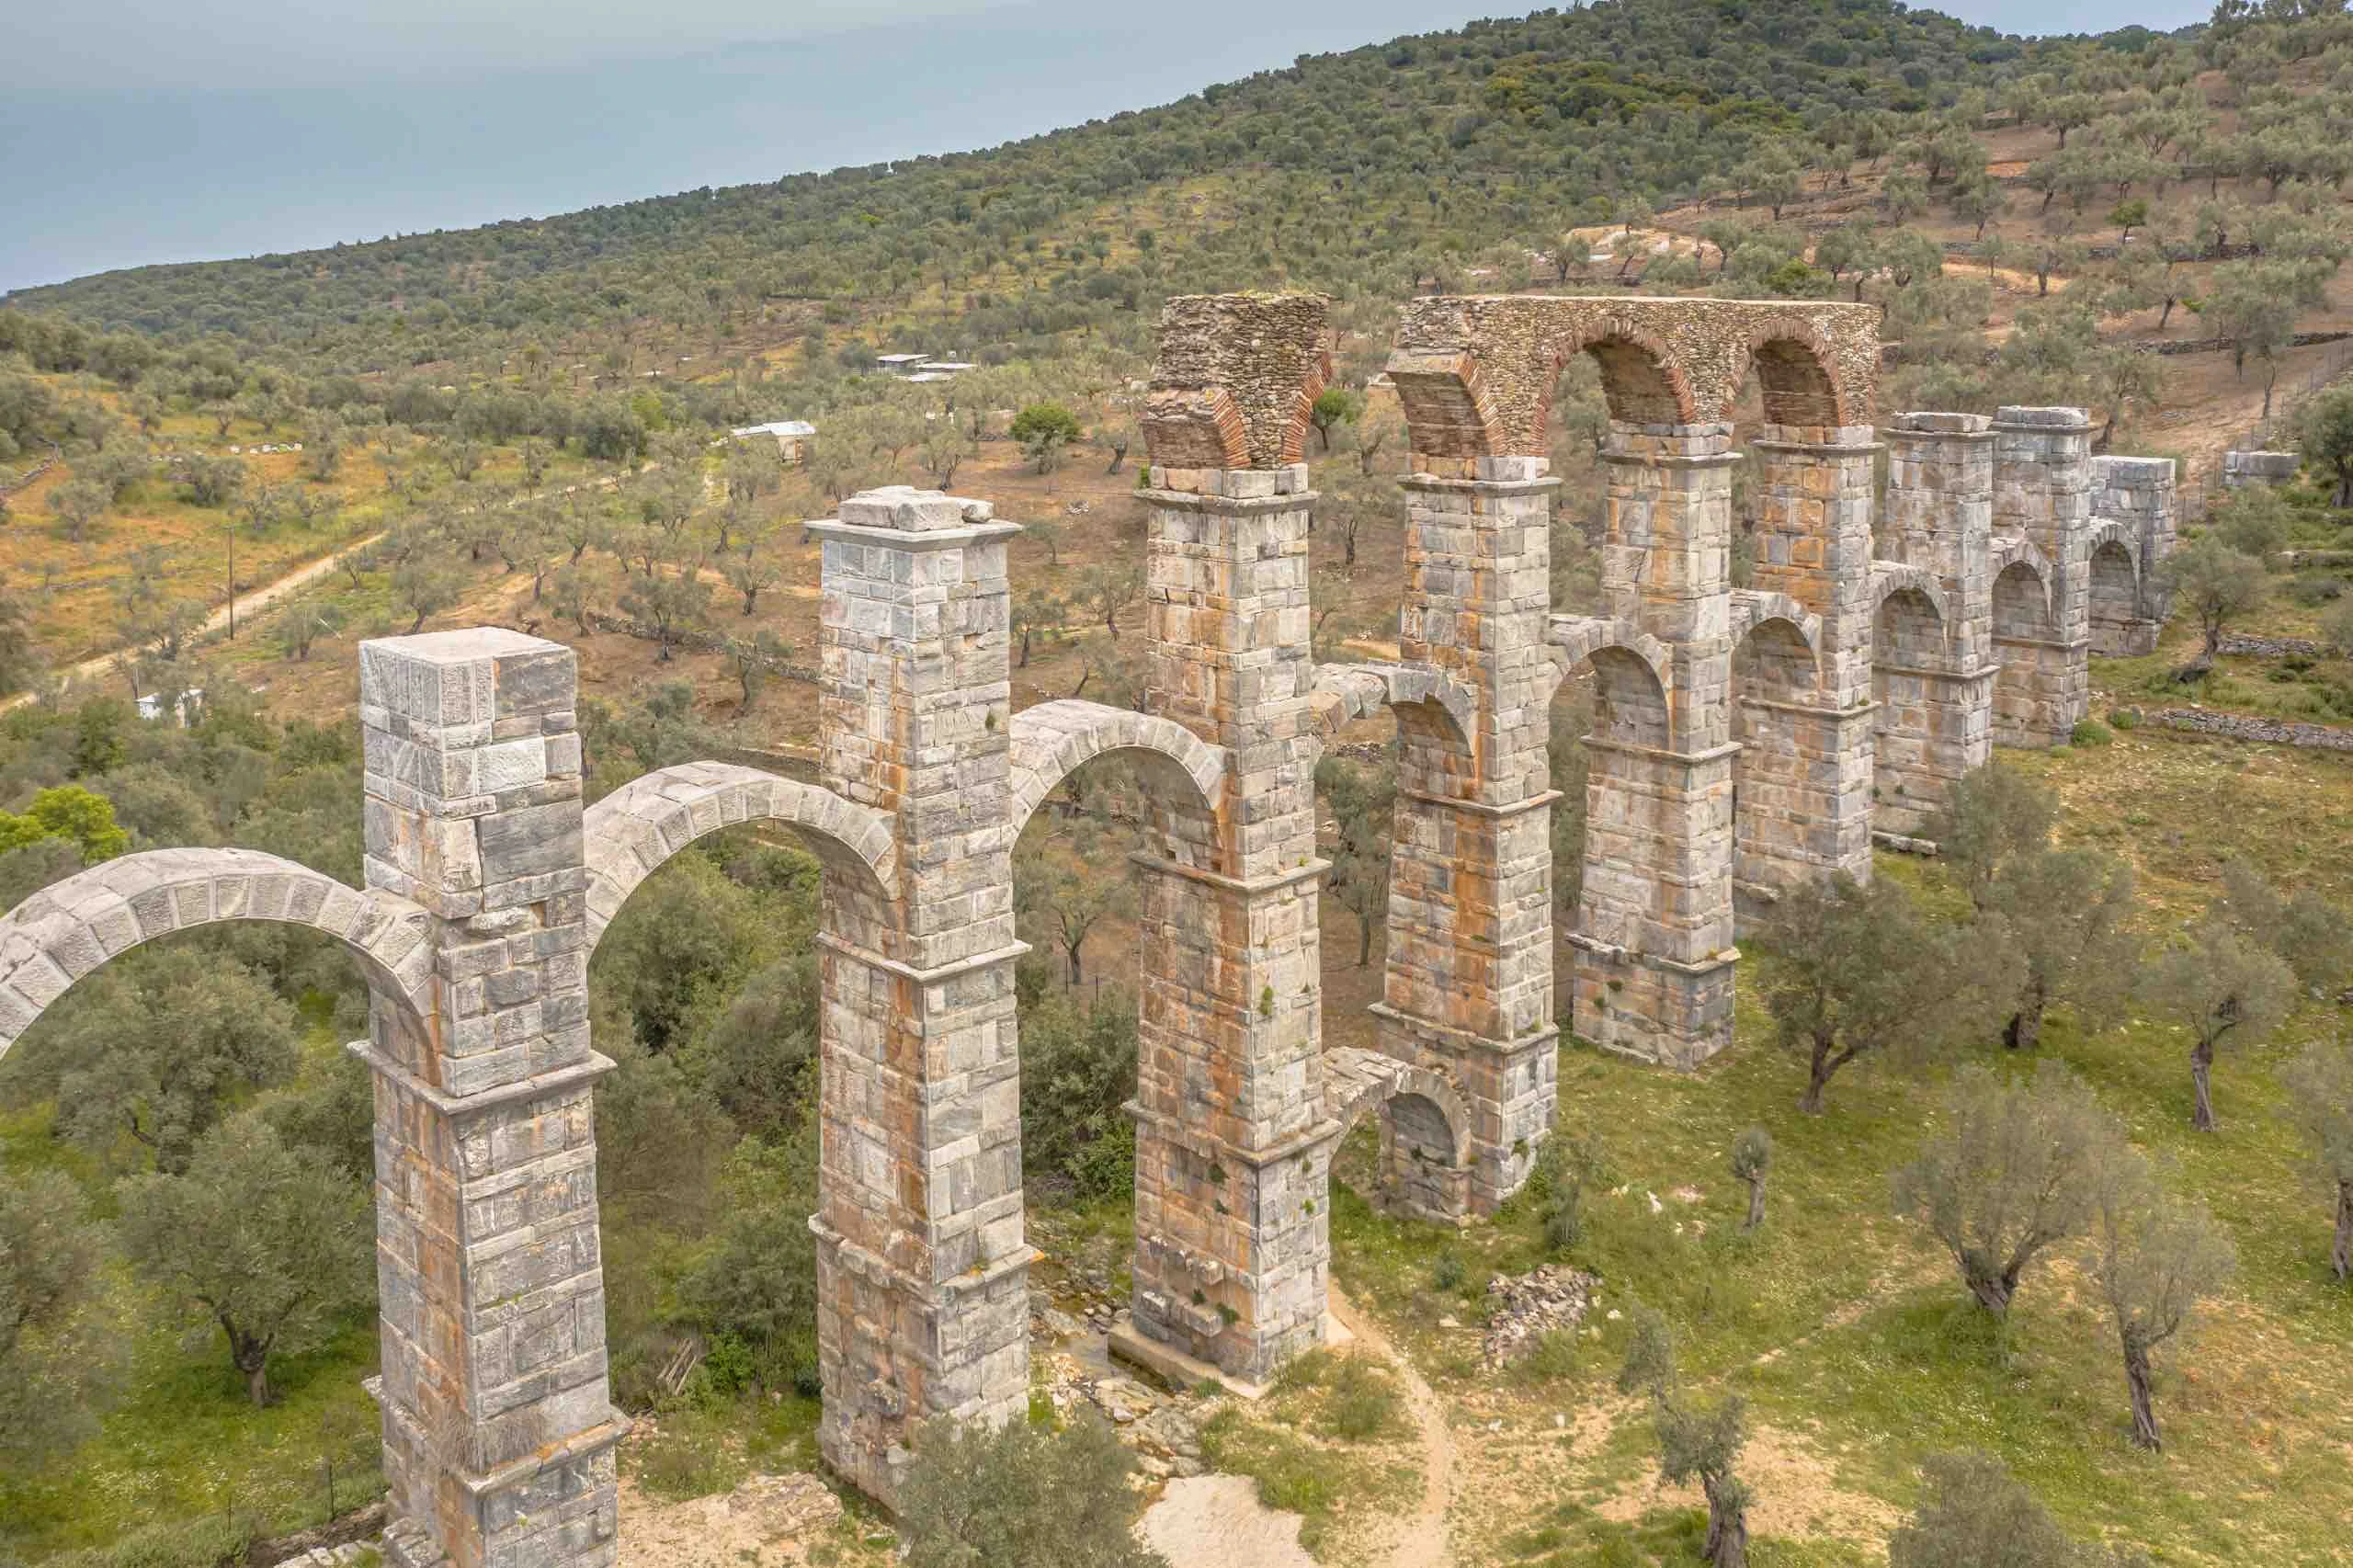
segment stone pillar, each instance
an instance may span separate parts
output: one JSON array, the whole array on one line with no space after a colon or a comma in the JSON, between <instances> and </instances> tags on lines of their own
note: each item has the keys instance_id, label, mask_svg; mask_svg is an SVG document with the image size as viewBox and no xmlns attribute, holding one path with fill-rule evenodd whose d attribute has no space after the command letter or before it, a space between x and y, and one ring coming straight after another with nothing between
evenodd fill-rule
<instances>
[{"instance_id":1,"label":"stone pillar","mask_svg":"<svg viewBox=\"0 0 2353 1568\"><path fill-rule=\"evenodd\" d=\"M821 771L828 789L893 816L901 896L895 929L861 917L829 891L821 937L821 1172L816 1216L819 1351L824 1405L819 1441L828 1463L886 1504L898 1496L912 1427L934 1417L1001 1422L1019 1416L1028 1395L1028 1264L1021 1180L1014 960L1026 949L1015 937L1010 869L1006 541L1017 527L993 520L988 505L896 485L845 500L836 519L809 525L823 544Z\"/></svg>"},{"instance_id":2,"label":"stone pillar","mask_svg":"<svg viewBox=\"0 0 2353 1568\"><path fill-rule=\"evenodd\" d=\"M2050 623L2037 633L1996 626L1998 658L2017 677L1997 684L1994 734L1998 744L2040 748L2065 743L2089 707L2090 423L2083 409L2004 406L1996 413L1994 528L1996 537L2021 537L2032 543L2050 564Z\"/></svg>"},{"instance_id":3,"label":"stone pillar","mask_svg":"<svg viewBox=\"0 0 2353 1568\"><path fill-rule=\"evenodd\" d=\"M574 654L563 645L497 629L368 641L360 646L367 884L411 898L432 915L431 1013L421 1019L380 994L361 1053L374 1071L381 1399L390 1554L408 1568L446 1561L461 1568L608 1565L616 1557L614 1447L628 1426L608 1400L591 1085L612 1063L590 1050L585 989L586 915Z\"/></svg>"},{"instance_id":4,"label":"stone pillar","mask_svg":"<svg viewBox=\"0 0 2353 1568\"><path fill-rule=\"evenodd\" d=\"M1477 697L1470 733L1432 702L1400 719L1401 747L1381 1001L1374 1006L1382 1052L1445 1074L1470 1108L1468 1211L1485 1215L1524 1183L1538 1147L1551 1132L1558 1091L1553 979L1549 704L1556 678L1544 640L1550 618L1550 503L1559 481L1544 476L1544 459L1507 457L1427 461L1469 470L1475 478L1418 473L1407 479L1406 580L1399 641L1402 659L1442 671Z\"/></svg>"},{"instance_id":5,"label":"stone pillar","mask_svg":"<svg viewBox=\"0 0 2353 1568\"><path fill-rule=\"evenodd\" d=\"M1873 771L1871 650L1873 606L1870 571L1877 446L1870 427L1768 425L1752 448L1759 460L1753 588L1788 596L1821 619L1817 687L1806 695L1758 689L1741 689L1735 737L1742 744L1735 822L1735 874L1742 885L1770 894L1840 872L1866 881L1870 874Z\"/></svg>"},{"instance_id":6,"label":"stone pillar","mask_svg":"<svg viewBox=\"0 0 2353 1568\"><path fill-rule=\"evenodd\" d=\"M2137 594L2127 614L2101 616L2094 604L2094 652L2104 656L2138 656L2153 653L2171 608L2171 595L2160 565L2173 553L2177 540L2178 505L2176 463L2172 459L2107 456L2091 459L2094 522L2120 522L2138 552Z\"/></svg>"},{"instance_id":7,"label":"stone pillar","mask_svg":"<svg viewBox=\"0 0 2353 1568\"><path fill-rule=\"evenodd\" d=\"M1930 657L1898 635L1874 644L1877 743L1874 826L1888 833L1916 837L1948 801L1953 781L1990 760L1994 687L1998 672L1993 643L1991 553L1995 435L1987 416L1958 413L1912 412L1898 414L1881 433L1890 451L1883 545L1899 562L1934 573L1945 603L1942 646Z\"/></svg>"},{"instance_id":8,"label":"stone pillar","mask_svg":"<svg viewBox=\"0 0 2353 1568\"><path fill-rule=\"evenodd\" d=\"M1736 461L1728 424L1644 426L1614 421L1604 458L1608 483L1604 587L1618 619L1667 643L1671 660L1666 711L1655 724L1622 700L1588 738L1587 835L1573 978L1574 1027L1586 1039L1612 1050L1674 1065L1690 1066L1731 1044L1734 962L1732 858L1734 756L1729 715L1731 472Z\"/></svg>"},{"instance_id":9,"label":"stone pillar","mask_svg":"<svg viewBox=\"0 0 2353 1568\"><path fill-rule=\"evenodd\" d=\"M1323 1338L1328 1279L1328 1160L1339 1131L1324 1108L1318 901L1324 863L1315 856L1308 536L1312 494L1303 463L1251 469L1151 469L1147 585L1151 710L1227 749L1229 768L1211 814L1183 800L1158 800L1163 840L1180 858L1143 861L1136 1170L1132 1329L1141 1338L1256 1383Z\"/></svg>"}]
</instances>

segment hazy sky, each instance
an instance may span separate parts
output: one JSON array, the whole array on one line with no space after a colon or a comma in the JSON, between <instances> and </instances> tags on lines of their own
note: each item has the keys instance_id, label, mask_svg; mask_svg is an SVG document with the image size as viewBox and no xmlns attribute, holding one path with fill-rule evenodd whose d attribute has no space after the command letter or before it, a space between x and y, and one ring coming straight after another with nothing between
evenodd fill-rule
<instances>
[{"instance_id":1,"label":"hazy sky","mask_svg":"<svg viewBox=\"0 0 2353 1568\"><path fill-rule=\"evenodd\" d=\"M0 119L0 290L138 263L254 254L522 216L920 153L972 148L1172 98L1295 57L1443 28L1499 9L1446 0L0 0L0 29L14 55ZM1947 8L2006 30L2182 25L2208 14L2202 0L2089 0L2063 8L2026 0L1961 0Z\"/></svg>"}]
</instances>

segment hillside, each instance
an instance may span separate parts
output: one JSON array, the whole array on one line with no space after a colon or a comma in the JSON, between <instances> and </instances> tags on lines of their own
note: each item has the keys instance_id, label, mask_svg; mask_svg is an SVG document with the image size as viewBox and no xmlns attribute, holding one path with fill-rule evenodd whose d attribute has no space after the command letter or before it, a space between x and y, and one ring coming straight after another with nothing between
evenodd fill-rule
<instances>
[{"instance_id":1,"label":"hillside","mask_svg":"<svg viewBox=\"0 0 2353 1568\"><path fill-rule=\"evenodd\" d=\"M822 302L907 307L906 332L949 328L938 347L1003 352L1161 292L1293 285L1348 293L1369 283L1402 287L1425 250L1466 253L1545 226L1603 191L1691 192L1718 181L1764 139L1802 132L1836 136L1858 116L1938 110L2030 56L2019 41L1888 2L1742 5L1729 0L1633 0L1392 40L1214 86L1178 102L988 150L631 202L552 219L232 262L142 268L21 292L11 302L92 325L188 338L219 332L320 370L395 371L414 364L479 361L536 343L558 356L603 352L618 335L711 352L733 341L762 341ZM1117 251L1063 273L1053 251L1097 214L1129 214ZM1191 186L1214 199L1197 225L1176 199ZM1136 255L1145 228L1162 242L1149 257Z\"/></svg>"}]
</instances>

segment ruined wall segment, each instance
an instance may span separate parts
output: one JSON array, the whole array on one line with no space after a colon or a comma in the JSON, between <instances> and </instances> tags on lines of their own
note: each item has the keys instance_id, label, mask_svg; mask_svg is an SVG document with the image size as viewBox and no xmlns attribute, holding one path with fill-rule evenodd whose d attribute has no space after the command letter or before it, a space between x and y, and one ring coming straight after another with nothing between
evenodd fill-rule
<instances>
[{"instance_id":1,"label":"ruined wall segment","mask_svg":"<svg viewBox=\"0 0 2353 1568\"><path fill-rule=\"evenodd\" d=\"M1226 765L1207 807L1179 790L1154 790L1156 849L1143 855L1141 939L1135 1252L1132 1332L1139 1353L1168 1349L1253 1383L1323 1339L1328 1275L1328 1161L1339 1128L1324 1103L1318 899L1325 863L1316 854L1313 774L1319 749L1310 634L1308 532L1314 496L1299 456L1310 404L1327 373L1325 303L1320 297L1247 294L1181 298L1167 304L1144 429L1150 458L1146 551L1147 710L1222 751ZM1212 447L1177 409L1232 409L1241 433Z\"/></svg>"},{"instance_id":2,"label":"ruined wall segment","mask_svg":"<svg viewBox=\"0 0 2353 1568\"><path fill-rule=\"evenodd\" d=\"M2006 673L1996 685L1994 722L1997 743L2030 748L2063 744L2089 706L2091 424L2081 408L2003 406L1991 424L1995 436L1994 526L1995 539L2023 541L2040 554L2049 613L2039 626L2027 624L1998 602L1995 638Z\"/></svg>"},{"instance_id":3,"label":"ruined wall segment","mask_svg":"<svg viewBox=\"0 0 2353 1568\"><path fill-rule=\"evenodd\" d=\"M2160 565L2176 549L2178 521L2178 489L2175 460L2128 456L2103 456L2091 459L2091 516L2095 525L2114 523L2120 553L2129 558L2133 570L2129 584L2119 581L2111 560L2104 562L2095 543L2092 626L2093 652L2102 656L2131 657L2153 653L2171 608L2171 592Z\"/></svg>"}]
</instances>

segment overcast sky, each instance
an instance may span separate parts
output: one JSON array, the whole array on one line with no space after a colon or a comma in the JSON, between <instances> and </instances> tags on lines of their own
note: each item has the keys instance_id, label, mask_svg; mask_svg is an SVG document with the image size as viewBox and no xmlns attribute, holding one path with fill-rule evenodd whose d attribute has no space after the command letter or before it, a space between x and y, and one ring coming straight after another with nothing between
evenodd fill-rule
<instances>
[{"instance_id":1,"label":"overcast sky","mask_svg":"<svg viewBox=\"0 0 2353 1568\"><path fill-rule=\"evenodd\" d=\"M0 27L13 55L0 120L0 290L136 263L244 255L469 224L920 153L972 148L1161 101L1294 58L1449 27L1494 9L1444 0L0 0ZM2183 25L2208 13L2198 0L2086 0L2064 8L2026 0L1961 0L1949 9L2006 30Z\"/></svg>"}]
</instances>

